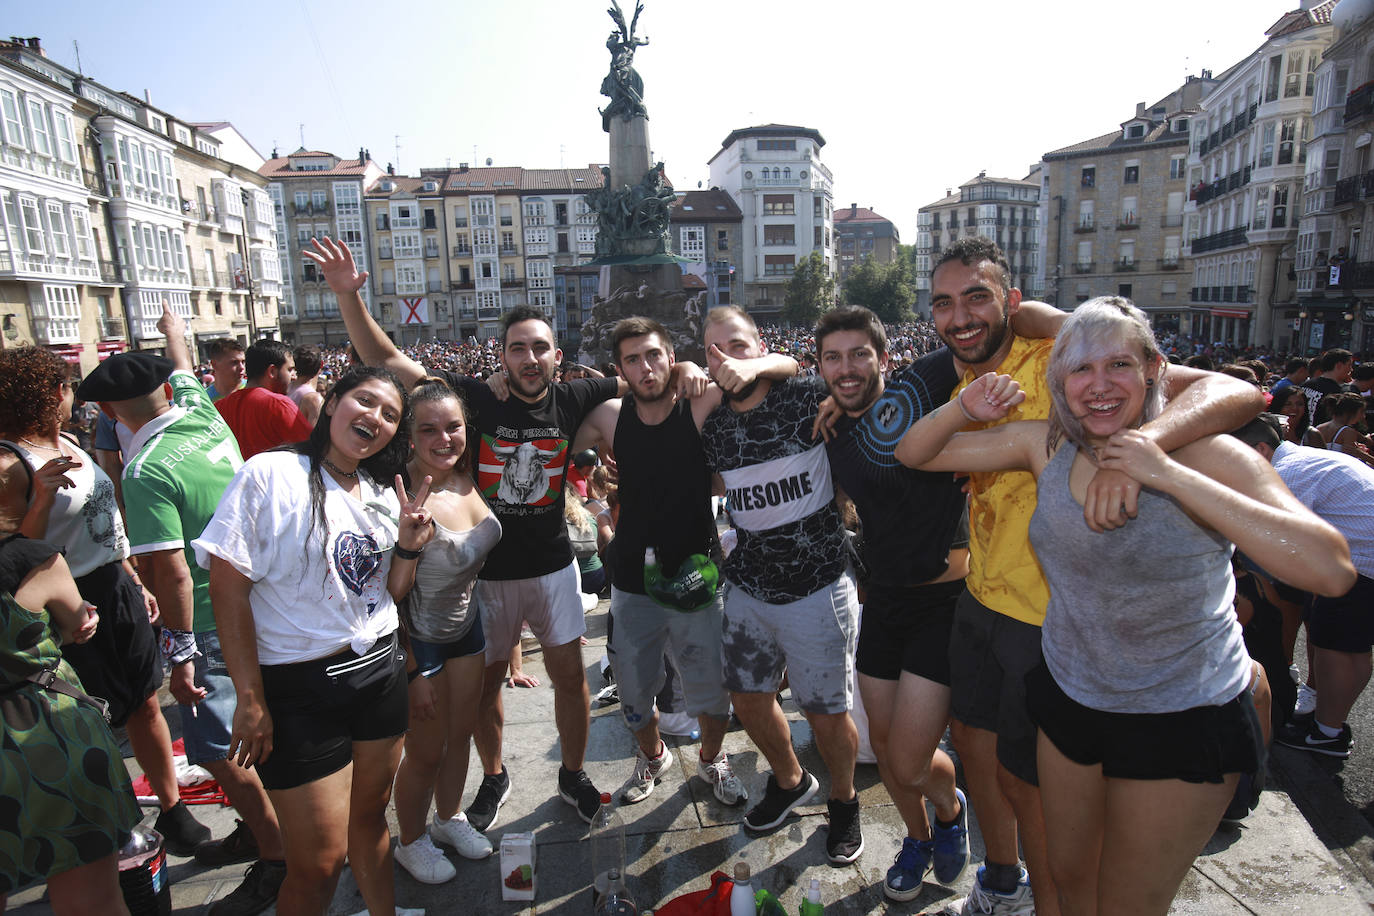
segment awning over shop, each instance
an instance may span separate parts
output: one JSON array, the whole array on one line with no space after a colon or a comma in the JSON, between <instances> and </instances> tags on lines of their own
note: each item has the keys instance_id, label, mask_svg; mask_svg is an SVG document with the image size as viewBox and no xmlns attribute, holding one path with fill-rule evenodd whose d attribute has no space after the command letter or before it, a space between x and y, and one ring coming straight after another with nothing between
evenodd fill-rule
<instances>
[{"instance_id":1,"label":"awning over shop","mask_svg":"<svg viewBox=\"0 0 1374 916\"><path fill-rule=\"evenodd\" d=\"M1235 309L1211 309L1210 314L1215 317L1230 318L1249 318L1253 317L1253 313L1247 310Z\"/></svg>"}]
</instances>

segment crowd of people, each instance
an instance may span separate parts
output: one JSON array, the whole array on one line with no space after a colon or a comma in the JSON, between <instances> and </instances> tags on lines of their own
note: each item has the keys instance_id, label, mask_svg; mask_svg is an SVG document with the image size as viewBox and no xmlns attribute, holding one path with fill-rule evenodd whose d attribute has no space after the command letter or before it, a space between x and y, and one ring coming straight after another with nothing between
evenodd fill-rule
<instances>
[{"instance_id":1,"label":"crowd of people","mask_svg":"<svg viewBox=\"0 0 1374 916\"><path fill-rule=\"evenodd\" d=\"M1163 914L1218 822L1245 817L1259 798L1269 742L1346 757L1354 740L1344 718L1370 678L1374 474L1363 420L1372 374L1343 350L1277 363L1156 333L1129 300L1103 296L1068 314L1020 297L997 245L969 237L942 253L932 275L932 321L889 328L860 306L827 311L810 332L760 326L728 305L704 317L705 368L674 358L670 333L650 318L626 317L612 334L613 375L563 368L553 331L538 309L511 309L498 340L394 345L357 294L365 280L345 246L323 239L307 252L338 299L352 347L332 350L215 341L207 368L193 364L180 317L163 312L167 355L118 354L73 387L60 358L35 347L0 352L1 713L86 762L48 787L63 811L0 829L0 894L46 879L56 912L118 911L114 853L139 814L107 725L123 725L161 803L157 824L171 851L209 865L250 862L242 882L211 913L325 913L347 861L370 913L399 913L394 865L426 884L450 882L462 872L441 846L479 860L517 779L503 757L503 688L518 678L522 631L539 642L553 692L560 767L553 792L588 824L608 798L584 770L592 701L582 660L588 595L609 594L608 656L634 751L619 803L644 803L670 764L668 709L693 721L689 768L753 835L772 832L824 788L828 862L847 866L866 850L853 773L865 741L907 832L882 880L889 899L913 901L927 880L953 885L970 865L969 806L977 813L986 854L955 914L1099 913L1129 887L1133 912ZM214 774L242 819L233 832L214 841L179 800L157 690L169 676L189 759ZM724 745L733 714L768 767L761 786L736 771ZM825 772L801 764L778 696L785 689L812 729ZM99 405L88 452L70 433L94 416L74 403ZM712 496L724 496L730 549L723 551ZM1310 648L1303 679L1292 655L1302 625ZM17 741L0 752L21 762L39 746ZM941 743L947 731L964 769L963 784ZM394 803L400 836L394 847L385 816ZM866 735L850 713L861 698ZM468 780L470 746L482 768Z\"/></svg>"}]
</instances>

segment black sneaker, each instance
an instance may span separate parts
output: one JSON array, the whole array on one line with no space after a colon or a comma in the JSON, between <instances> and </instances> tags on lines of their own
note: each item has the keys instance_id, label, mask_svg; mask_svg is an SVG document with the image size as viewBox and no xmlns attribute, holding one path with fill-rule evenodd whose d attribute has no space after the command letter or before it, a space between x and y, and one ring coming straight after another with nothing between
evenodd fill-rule
<instances>
[{"instance_id":1,"label":"black sneaker","mask_svg":"<svg viewBox=\"0 0 1374 916\"><path fill-rule=\"evenodd\" d=\"M163 836L167 853L182 857L188 857L194 854L198 846L210 840L212 836L211 830L194 818L184 802L178 801L173 807L160 813L155 822L154 829Z\"/></svg>"},{"instance_id":2,"label":"black sneaker","mask_svg":"<svg viewBox=\"0 0 1374 916\"><path fill-rule=\"evenodd\" d=\"M745 815L743 822L745 828L751 831L760 832L771 830L781 825L793 809L809 800L819 788L819 783L813 775L804 769L797 787L786 791L779 787L774 776L769 774L763 799Z\"/></svg>"},{"instance_id":3,"label":"black sneaker","mask_svg":"<svg viewBox=\"0 0 1374 916\"><path fill-rule=\"evenodd\" d=\"M236 825L233 831L222 839L209 841L196 848L194 856L197 863L209 867L220 867L238 863L255 861L259 855L259 848L253 833L242 820L236 819Z\"/></svg>"},{"instance_id":4,"label":"black sneaker","mask_svg":"<svg viewBox=\"0 0 1374 916\"><path fill-rule=\"evenodd\" d=\"M227 895L210 906L208 916L255 916L265 911L275 903L286 874L285 862L273 862L258 860L249 866L240 885Z\"/></svg>"},{"instance_id":5,"label":"black sneaker","mask_svg":"<svg viewBox=\"0 0 1374 916\"><path fill-rule=\"evenodd\" d=\"M850 801L828 800L829 827L826 840L827 857L832 865L845 865L853 863L862 853L864 842L860 822L860 805L857 795Z\"/></svg>"},{"instance_id":6,"label":"black sneaker","mask_svg":"<svg viewBox=\"0 0 1374 916\"><path fill-rule=\"evenodd\" d=\"M601 795L583 769L573 772L560 765L558 777L559 795L563 800L576 808L581 818L590 824L601 806Z\"/></svg>"},{"instance_id":7,"label":"black sneaker","mask_svg":"<svg viewBox=\"0 0 1374 916\"><path fill-rule=\"evenodd\" d=\"M469 823L480 832L485 832L495 823L498 811L508 798L511 791L511 781L504 764L501 773L497 775L484 774L483 778L471 804L464 812Z\"/></svg>"},{"instance_id":8,"label":"black sneaker","mask_svg":"<svg viewBox=\"0 0 1374 916\"><path fill-rule=\"evenodd\" d=\"M1275 742L1288 747L1339 758L1348 758L1353 744L1353 736L1348 723L1342 725L1340 734L1334 737L1328 737L1322 733L1314 719L1307 722L1292 722L1280 729L1275 735Z\"/></svg>"}]
</instances>

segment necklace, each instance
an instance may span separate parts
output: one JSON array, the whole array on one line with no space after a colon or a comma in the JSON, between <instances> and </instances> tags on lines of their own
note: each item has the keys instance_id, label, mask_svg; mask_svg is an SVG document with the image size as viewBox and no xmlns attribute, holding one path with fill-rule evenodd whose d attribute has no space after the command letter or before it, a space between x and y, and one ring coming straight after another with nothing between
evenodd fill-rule
<instances>
[{"instance_id":1,"label":"necklace","mask_svg":"<svg viewBox=\"0 0 1374 916\"><path fill-rule=\"evenodd\" d=\"M337 466L326 457L321 456L321 462L330 470L340 476L350 479L357 479L358 475L357 469L350 472L343 470Z\"/></svg>"},{"instance_id":2,"label":"necklace","mask_svg":"<svg viewBox=\"0 0 1374 916\"><path fill-rule=\"evenodd\" d=\"M60 447L52 447L33 442L25 437L18 437L19 441L33 448L56 452L60 454L62 450Z\"/></svg>"}]
</instances>

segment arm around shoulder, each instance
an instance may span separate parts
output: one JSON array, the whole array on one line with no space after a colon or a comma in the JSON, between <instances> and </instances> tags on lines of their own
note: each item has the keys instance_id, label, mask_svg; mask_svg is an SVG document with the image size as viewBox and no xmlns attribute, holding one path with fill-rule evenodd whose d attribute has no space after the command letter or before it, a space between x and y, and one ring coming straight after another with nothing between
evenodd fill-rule
<instances>
[{"instance_id":1,"label":"arm around shoulder","mask_svg":"<svg viewBox=\"0 0 1374 916\"><path fill-rule=\"evenodd\" d=\"M1226 433L1243 426L1265 408L1263 394L1254 385L1227 375L1172 364L1164 373L1161 381L1169 401L1160 415L1142 428L1166 453L1205 436Z\"/></svg>"}]
</instances>

